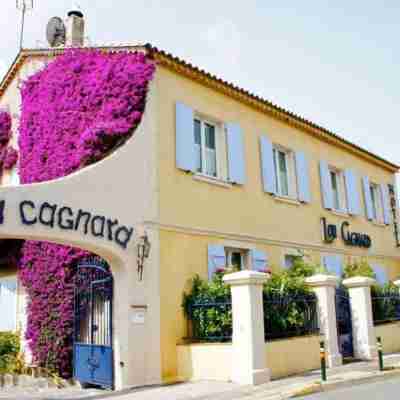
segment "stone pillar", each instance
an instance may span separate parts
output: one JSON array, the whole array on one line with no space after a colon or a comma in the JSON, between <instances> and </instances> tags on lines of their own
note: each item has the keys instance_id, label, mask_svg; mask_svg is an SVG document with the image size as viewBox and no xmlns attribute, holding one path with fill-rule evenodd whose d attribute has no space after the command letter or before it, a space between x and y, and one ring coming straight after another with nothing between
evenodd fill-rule
<instances>
[{"instance_id":1,"label":"stone pillar","mask_svg":"<svg viewBox=\"0 0 400 400\"><path fill-rule=\"evenodd\" d=\"M335 296L336 294L336 287L339 281L338 277L332 275L318 274L306 279L306 283L313 289L318 301L318 312L321 336L323 335L327 352L327 366L332 367L342 365L342 356L339 351L337 325Z\"/></svg>"},{"instance_id":2,"label":"stone pillar","mask_svg":"<svg viewBox=\"0 0 400 400\"><path fill-rule=\"evenodd\" d=\"M376 280L366 277L353 277L343 281L343 285L349 289L352 318L354 357L364 360L372 360L377 354L375 332L373 321L371 294L371 286L375 284Z\"/></svg>"},{"instance_id":3,"label":"stone pillar","mask_svg":"<svg viewBox=\"0 0 400 400\"><path fill-rule=\"evenodd\" d=\"M268 279L268 274L246 270L235 273L225 275L223 279L227 284L231 286L232 302L233 331L232 340L232 380L234 383L255 385L266 383L270 380L270 371L267 367L266 362L266 351L264 331L264 324L263 301L262 295L263 285Z\"/></svg>"}]
</instances>

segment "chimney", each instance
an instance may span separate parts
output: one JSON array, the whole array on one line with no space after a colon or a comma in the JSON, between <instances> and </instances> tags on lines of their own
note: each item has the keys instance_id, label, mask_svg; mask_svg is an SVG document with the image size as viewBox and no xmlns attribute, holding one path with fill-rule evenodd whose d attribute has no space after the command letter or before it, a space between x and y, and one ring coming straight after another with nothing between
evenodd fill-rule
<instances>
[{"instance_id":1,"label":"chimney","mask_svg":"<svg viewBox=\"0 0 400 400\"><path fill-rule=\"evenodd\" d=\"M66 47L84 47L84 39L85 25L84 16L77 6L76 8L69 11L67 15L66 28Z\"/></svg>"}]
</instances>

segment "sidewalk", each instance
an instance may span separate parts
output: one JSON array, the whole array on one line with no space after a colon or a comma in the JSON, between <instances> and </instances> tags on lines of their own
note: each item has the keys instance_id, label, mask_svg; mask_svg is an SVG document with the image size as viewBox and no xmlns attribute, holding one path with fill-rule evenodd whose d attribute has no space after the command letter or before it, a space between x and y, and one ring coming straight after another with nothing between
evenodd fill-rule
<instances>
[{"instance_id":1,"label":"sidewalk","mask_svg":"<svg viewBox=\"0 0 400 400\"><path fill-rule=\"evenodd\" d=\"M326 383L320 385L320 371L318 370L293 377L277 380L258 386L242 386L229 383L205 381L199 382L191 382L146 389L133 389L129 392L118 394L117 393L96 397L94 399L107 398L118 400L234 400L274 400L287 399L297 395L304 395L316 392L332 390L339 387L349 386L394 377L400 377L400 354L392 354L384 357L385 368L398 367L399 369L390 370L383 372L378 372L378 361L366 362L356 362L332 369L328 369L328 379Z\"/></svg>"},{"instance_id":2,"label":"sidewalk","mask_svg":"<svg viewBox=\"0 0 400 400\"><path fill-rule=\"evenodd\" d=\"M288 378L273 381L267 384L256 386L243 386L227 382L205 381L180 383L155 387L133 388L118 392L107 392L95 390L79 390L65 389L57 390L51 389L39 392L28 392L16 389L8 392L0 390L0 400L62 400L83 399L98 400L102 399L119 400L226 400L281 400L291 398L296 395L305 395L322 391L334 390L339 387L350 386L395 377L400 377L400 353L384 356L384 362L385 368L398 367L398 369L389 370L382 373L378 371L378 364L377 360L370 362L356 362L332 369L327 370L328 379L326 383L320 384L320 370L314 371Z\"/></svg>"}]
</instances>

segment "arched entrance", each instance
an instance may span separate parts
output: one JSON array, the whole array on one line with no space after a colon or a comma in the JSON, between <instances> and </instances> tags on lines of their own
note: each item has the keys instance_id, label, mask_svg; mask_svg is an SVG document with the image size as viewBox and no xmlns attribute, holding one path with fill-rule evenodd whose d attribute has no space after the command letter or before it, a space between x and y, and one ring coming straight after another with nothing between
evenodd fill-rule
<instances>
[{"instance_id":1,"label":"arched entrance","mask_svg":"<svg viewBox=\"0 0 400 400\"><path fill-rule=\"evenodd\" d=\"M83 260L78 264L74 283L75 287L74 296L74 332L73 355L73 373L76 380L83 384L95 385L105 388L114 388L114 362L112 329L113 311L113 276L107 263L96 257L91 257Z\"/></svg>"}]
</instances>

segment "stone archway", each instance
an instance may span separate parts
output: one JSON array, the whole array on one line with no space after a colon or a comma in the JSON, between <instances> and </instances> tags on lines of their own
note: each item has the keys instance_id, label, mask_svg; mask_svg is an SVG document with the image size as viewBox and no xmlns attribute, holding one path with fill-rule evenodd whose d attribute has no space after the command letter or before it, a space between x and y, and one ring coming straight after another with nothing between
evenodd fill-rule
<instances>
[{"instance_id":1,"label":"stone archway","mask_svg":"<svg viewBox=\"0 0 400 400\"><path fill-rule=\"evenodd\" d=\"M0 239L18 239L44 241L76 247L87 250L101 257L111 265L114 275L115 295L113 324L115 387L120 388L124 386L157 383L161 382L158 273L156 266L158 258L157 250L158 236L157 230L148 228L147 233L152 244L152 251L148 263L152 276L145 274L144 281L139 281L136 271L136 239L143 222L152 213L154 201L148 183L154 180L154 172L150 167L152 160L143 157L151 141L152 125L151 118L145 116L133 137L120 148L103 160L66 177L47 182L8 187L0 187ZM132 179L132 171L127 171L127 165L136 164L131 160L138 160L139 164L136 173L136 184L143 185L141 196L137 197L137 187L125 184ZM139 306L146 310L147 314L145 324L132 324L134 308ZM147 161L149 168L139 168Z\"/></svg>"}]
</instances>

